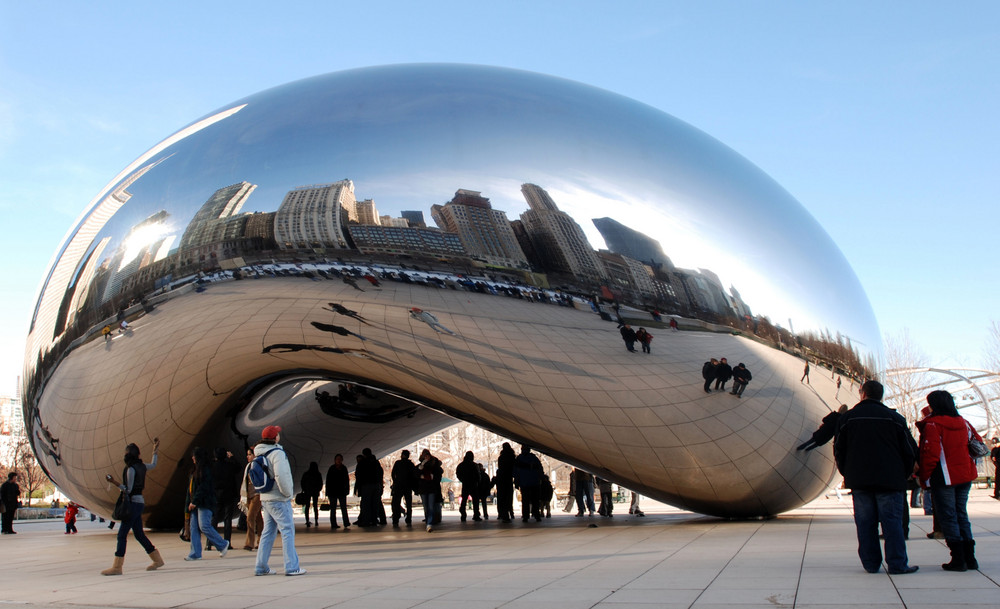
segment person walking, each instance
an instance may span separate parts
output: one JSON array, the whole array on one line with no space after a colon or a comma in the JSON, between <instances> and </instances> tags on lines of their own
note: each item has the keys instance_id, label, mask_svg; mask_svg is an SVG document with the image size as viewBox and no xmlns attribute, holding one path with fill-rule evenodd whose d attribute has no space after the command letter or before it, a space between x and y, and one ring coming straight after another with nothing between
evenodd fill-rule
<instances>
[{"instance_id":1,"label":"person walking","mask_svg":"<svg viewBox=\"0 0 1000 609\"><path fill-rule=\"evenodd\" d=\"M270 491L260 493L264 524L257 553L255 567L255 575L261 576L273 574L268 564L276 535L281 533L285 576L296 576L306 574L306 570L301 568L295 546L294 512L292 505L292 499L294 495L294 484L288 459L283 447L279 443L281 427L273 425L263 428L261 440L254 449L255 456L265 456L270 474L274 480L274 484Z\"/></svg>"},{"instance_id":2,"label":"person walking","mask_svg":"<svg viewBox=\"0 0 1000 609\"><path fill-rule=\"evenodd\" d=\"M313 509L313 520L318 527L318 513L319 495L323 488L323 477L319 469L318 462L310 462L309 468L303 474L300 481L300 487L302 492L306 497L306 502L303 508L306 522L307 529L312 526L309 516L310 503Z\"/></svg>"},{"instance_id":3,"label":"person walking","mask_svg":"<svg viewBox=\"0 0 1000 609\"><path fill-rule=\"evenodd\" d=\"M806 361L804 367L803 375L800 379L800 383L804 382L809 385L809 378L810 366L808 361Z\"/></svg>"},{"instance_id":4,"label":"person walking","mask_svg":"<svg viewBox=\"0 0 1000 609\"><path fill-rule=\"evenodd\" d=\"M641 327L636 332L636 337L641 346L643 352L647 354L651 354L651 343L653 336L645 328Z\"/></svg>"},{"instance_id":5,"label":"person walking","mask_svg":"<svg viewBox=\"0 0 1000 609\"><path fill-rule=\"evenodd\" d=\"M127 444L124 458L125 466L122 473L122 482L117 481L110 473L105 476L106 480L124 492L129 505L128 516L121 522L117 535L117 542L113 566L100 573L106 576L121 575L126 551L128 533L132 532L135 538L145 550L152 561L146 570L155 570L165 564L159 552L146 536L143 530L142 515L145 503L142 493L144 489L147 472L155 469L158 461L159 438L154 438L152 460L148 465L143 463L138 446L133 443Z\"/></svg>"},{"instance_id":6,"label":"person walking","mask_svg":"<svg viewBox=\"0 0 1000 609\"><path fill-rule=\"evenodd\" d=\"M620 333L622 338L625 343L626 347L629 352L636 352L634 345L637 339L637 333L633 330L629 324L623 324L620 329Z\"/></svg>"},{"instance_id":7,"label":"person walking","mask_svg":"<svg viewBox=\"0 0 1000 609\"><path fill-rule=\"evenodd\" d=\"M255 457L253 449L248 449L247 454L247 465L244 470L240 493L240 506L246 514L247 529L245 542L243 549L249 551L257 550L257 540L262 533L263 527L263 522L260 496L249 476L250 463Z\"/></svg>"},{"instance_id":8,"label":"person walking","mask_svg":"<svg viewBox=\"0 0 1000 609\"><path fill-rule=\"evenodd\" d=\"M9 471L6 480L0 487L0 515L2 522L2 534L16 534L17 532L13 530L13 523L20 505L20 488L17 483L18 475L15 471Z\"/></svg>"},{"instance_id":9,"label":"person walking","mask_svg":"<svg viewBox=\"0 0 1000 609\"><path fill-rule=\"evenodd\" d=\"M588 472L575 467L571 475L574 480L575 496L578 510L576 516L581 518L587 511L591 517L595 512L595 506L594 491L595 485L594 476Z\"/></svg>"},{"instance_id":10,"label":"person walking","mask_svg":"<svg viewBox=\"0 0 1000 609\"><path fill-rule=\"evenodd\" d=\"M602 516L612 518L613 516L613 493L612 484L610 481L603 478L598 478L597 483L601 499L598 513Z\"/></svg>"},{"instance_id":11,"label":"person walking","mask_svg":"<svg viewBox=\"0 0 1000 609\"><path fill-rule=\"evenodd\" d=\"M978 477L977 467L969 452L968 446L971 439L982 440L971 424L958 414L952 395L946 391L937 390L930 393L926 398L931 410L930 416L915 423L920 431L920 449L919 476L921 487L930 489L933 499L933 509L951 555L951 561L941 565L945 571L962 571L979 569L975 554L975 544L968 515L967 504L972 482Z\"/></svg>"},{"instance_id":12,"label":"person walking","mask_svg":"<svg viewBox=\"0 0 1000 609\"><path fill-rule=\"evenodd\" d=\"M345 531L350 528L350 522L347 512L346 498L350 491L350 483L349 472L343 462L343 454L335 454L334 464L330 466L326 475L326 494L330 502L330 513L331 531L340 528L337 522L337 510L339 504Z\"/></svg>"},{"instance_id":13,"label":"person walking","mask_svg":"<svg viewBox=\"0 0 1000 609\"><path fill-rule=\"evenodd\" d=\"M423 507L427 533L433 531L433 525L438 523L438 507L443 499L441 495L441 480L443 476L443 470L441 461L432 455L426 447L421 453L419 463L416 467L418 489Z\"/></svg>"},{"instance_id":14,"label":"person walking","mask_svg":"<svg viewBox=\"0 0 1000 609\"><path fill-rule=\"evenodd\" d=\"M207 449L197 446L192 454L193 468L189 486L190 490L187 502L187 508L191 515L190 540L191 552L185 557L185 561L194 561L202 559L201 535L204 534L208 542L219 550L220 556L224 558L230 549L230 543L222 538L213 525L213 513L217 506L216 488L214 483L212 462Z\"/></svg>"},{"instance_id":15,"label":"person walking","mask_svg":"<svg viewBox=\"0 0 1000 609\"><path fill-rule=\"evenodd\" d=\"M484 520L488 520L488 502L493 486L493 482L487 471L483 463L477 463L479 474L479 482L477 489L476 501L481 505L482 516Z\"/></svg>"},{"instance_id":16,"label":"person walking","mask_svg":"<svg viewBox=\"0 0 1000 609\"><path fill-rule=\"evenodd\" d=\"M393 527L398 527L400 519L404 517L405 526L411 526L412 516L412 496L415 477L415 465L410 459L410 452L402 449L399 459L394 463L390 473L391 482L390 486L391 498L391 514ZM405 514L402 506L405 502Z\"/></svg>"},{"instance_id":17,"label":"person walking","mask_svg":"<svg viewBox=\"0 0 1000 609\"><path fill-rule=\"evenodd\" d=\"M211 462L212 476L215 487L216 503L212 511L212 526L215 530L221 522L223 527L222 538L231 544L232 532L232 521L236 514L239 497L238 485L239 481L239 465L235 460L232 453L223 447L216 447L214 453L215 459ZM206 549L210 549L209 543L206 543Z\"/></svg>"},{"instance_id":18,"label":"person walking","mask_svg":"<svg viewBox=\"0 0 1000 609\"><path fill-rule=\"evenodd\" d=\"M834 444L834 453L838 469L844 477L845 487L852 490L855 521L859 546L858 553L865 571L876 574L880 569L883 555L879 543L878 527L882 527L885 549L885 558L889 574L905 574L917 571L918 566L909 566L904 535L902 510L906 509L905 493L908 479L913 473L917 457L917 446L903 417L881 403L884 387L876 381L870 380L862 385L860 392L861 401L841 416Z\"/></svg>"}]
</instances>

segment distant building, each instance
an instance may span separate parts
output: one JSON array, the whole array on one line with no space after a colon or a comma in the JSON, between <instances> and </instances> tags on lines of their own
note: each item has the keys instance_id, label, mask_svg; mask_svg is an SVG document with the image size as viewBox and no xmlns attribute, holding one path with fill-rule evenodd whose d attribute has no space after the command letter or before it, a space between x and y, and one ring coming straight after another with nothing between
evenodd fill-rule
<instances>
[{"instance_id":1,"label":"distant building","mask_svg":"<svg viewBox=\"0 0 1000 609\"><path fill-rule=\"evenodd\" d=\"M454 258L466 258L467 254L458 235L431 228L412 228L404 226L349 225L348 230L352 240L359 251L365 254L401 255Z\"/></svg>"},{"instance_id":2,"label":"distant building","mask_svg":"<svg viewBox=\"0 0 1000 609\"><path fill-rule=\"evenodd\" d=\"M25 433L21 400L19 397L0 396L0 461L5 465L10 465L9 460L13 456L16 446ZM2 471L3 480L6 481L6 471Z\"/></svg>"},{"instance_id":3,"label":"distant building","mask_svg":"<svg viewBox=\"0 0 1000 609\"><path fill-rule=\"evenodd\" d=\"M380 219L374 202L371 198L356 202L355 207L357 214L357 223L363 225L380 225Z\"/></svg>"},{"instance_id":4,"label":"distant building","mask_svg":"<svg viewBox=\"0 0 1000 609\"><path fill-rule=\"evenodd\" d=\"M607 277L604 267L579 224L564 212L560 211L551 196L542 188L534 184L526 183L521 186L522 193L531 208L520 215L525 232L532 244L537 257L536 264L540 264L547 271L565 273L594 281L601 281Z\"/></svg>"},{"instance_id":5,"label":"distant building","mask_svg":"<svg viewBox=\"0 0 1000 609\"><path fill-rule=\"evenodd\" d=\"M527 260L518 243L505 212L493 209L488 198L482 197L481 192L459 189L452 200L445 204L432 206L431 213L433 219L442 230L457 234L469 256L474 259L494 265L512 268L527 268Z\"/></svg>"},{"instance_id":6,"label":"distant building","mask_svg":"<svg viewBox=\"0 0 1000 609\"><path fill-rule=\"evenodd\" d=\"M201 207L189 223L180 241L179 248L183 250L217 241L226 233L226 220L236 216L257 186L244 181L216 190L213 194Z\"/></svg>"},{"instance_id":7,"label":"distant building","mask_svg":"<svg viewBox=\"0 0 1000 609\"><path fill-rule=\"evenodd\" d=\"M653 266L654 270L672 270L674 265L663 251L659 242L644 234L628 227L609 217L592 219L593 223L604 239L609 250Z\"/></svg>"},{"instance_id":8,"label":"distant building","mask_svg":"<svg viewBox=\"0 0 1000 609\"><path fill-rule=\"evenodd\" d=\"M401 217L405 219L410 227L417 228L422 228L426 227L423 212L418 210L407 210L401 212Z\"/></svg>"},{"instance_id":9,"label":"distant building","mask_svg":"<svg viewBox=\"0 0 1000 609\"><path fill-rule=\"evenodd\" d=\"M394 218L388 215L383 215L380 219L380 224L384 226L389 226L405 228L409 228L410 226L408 221L404 218L400 217Z\"/></svg>"},{"instance_id":10,"label":"distant building","mask_svg":"<svg viewBox=\"0 0 1000 609\"><path fill-rule=\"evenodd\" d=\"M352 212L356 218L354 187L353 181L345 179L331 184L304 186L288 192L276 213L274 229L276 243L280 249L309 249L314 250L353 248L345 229Z\"/></svg>"}]
</instances>

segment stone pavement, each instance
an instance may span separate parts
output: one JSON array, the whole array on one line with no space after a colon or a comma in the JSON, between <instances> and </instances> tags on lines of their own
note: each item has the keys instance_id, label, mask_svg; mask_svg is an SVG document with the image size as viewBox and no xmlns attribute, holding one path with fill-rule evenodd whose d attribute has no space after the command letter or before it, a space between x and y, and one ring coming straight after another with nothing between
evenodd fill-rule
<instances>
[{"instance_id":1,"label":"stone pavement","mask_svg":"<svg viewBox=\"0 0 1000 609\"><path fill-rule=\"evenodd\" d=\"M328 528L306 529L300 517L296 538L302 564L309 572L305 577L253 577L253 553L237 549L224 559L211 552L200 562L183 562L188 546L172 533L150 534L168 564L157 572L144 571L148 559L131 539L123 577L103 577L97 572L111 565L115 535L100 523L79 522L79 535L64 535L61 522L17 522L18 535L0 537L0 605L19 607L175 607L216 609L245 608L477 609L482 608L610 609L645 608L809 608L860 606L883 608L950 607L994 609L1000 605L1000 503L990 498L991 491L974 489L970 507L981 570L949 574L939 568L949 555L942 541L925 539L931 520L918 509L912 510L910 562L921 567L918 573L904 576L866 575L859 563L849 499L823 498L770 521L724 521L645 502L648 517L577 518L560 510L541 524L458 523L457 514L445 512L445 522L431 534L421 527L330 532ZM276 548L270 566L280 568L280 548Z\"/></svg>"}]
</instances>

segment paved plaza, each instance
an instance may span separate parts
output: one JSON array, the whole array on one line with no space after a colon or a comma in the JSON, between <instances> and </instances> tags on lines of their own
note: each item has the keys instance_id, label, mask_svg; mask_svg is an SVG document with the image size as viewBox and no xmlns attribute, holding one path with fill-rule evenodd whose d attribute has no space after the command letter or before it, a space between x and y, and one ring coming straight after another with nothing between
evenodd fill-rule
<instances>
[{"instance_id":1,"label":"paved plaza","mask_svg":"<svg viewBox=\"0 0 1000 609\"><path fill-rule=\"evenodd\" d=\"M910 562L922 568L913 575L866 574L859 563L849 497L842 502L831 495L769 521L724 521L646 502L647 518L630 517L622 505L614 519L578 517L560 511L540 524L459 523L457 513L446 511L444 523L430 534L421 527L330 532L327 527L306 529L299 515L297 545L306 577L253 576L253 553L235 549L224 560L209 552L201 562L183 562L188 546L173 533L150 534L168 564L157 572L144 571L148 560L135 541L130 539L123 577L102 577L98 571L111 565L115 535L102 524L82 520L79 535L64 535L61 522L17 522L18 535L0 537L0 605L18 607L175 607L217 609L244 608L475 609L484 608L609 609L644 608L787 607L815 609L846 606L995 608L1000 605L1000 505L986 489L974 490L969 509L978 543L979 571L948 573L939 568L949 554L943 542L925 538L932 520L919 509L912 510ZM276 548L270 566L281 569L280 548Z\"/></svg>"}]
</instances>

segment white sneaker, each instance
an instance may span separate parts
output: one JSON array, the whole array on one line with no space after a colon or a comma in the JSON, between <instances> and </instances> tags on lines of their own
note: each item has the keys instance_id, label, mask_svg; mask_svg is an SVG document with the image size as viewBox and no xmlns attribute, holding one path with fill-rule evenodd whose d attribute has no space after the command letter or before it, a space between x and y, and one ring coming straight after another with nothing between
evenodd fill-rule
<instances>
[{"instance_id":1,"label":"white sneaker","mask_svg":"<svg viewBox=\"0 0 1000 609\"><path fill-rule=\"evenodd\" d=\"M289 576L297 576L306 574L307 572L305 569L300 567L297 570L288 572L284 575Z\"/></svg>"},{"instance_id":2,"label":"white sneaker","mask_svg":"<svg viewBox=\"0 0 1000 609\"><path fill-rule=\"evenodd\" d=\"M432 532L433 528L432 525L427 525L426 530L428 532Z\"/></svg>"},{"instance_id":3,"label":"white sneaker","mask_svg":"<svg viewBox=\"0 0 1000 609\"><path fill-rule=\"evenodd\" d=\"M268 568L266 571L260 571L262 572L255 571L255 576L265 576L270 575L274 573L274 571Z\"/></svg>"},{"instance_id":4,"label":"white sneaker","mask_svg":"<svg viewBox=\"0 0 1000 609\"><path fill-rule=\"evenodd\" d=\"M231 543L227 543L226 547L225 548L220 550L220 557L223 558L227 555L232 546L231 547Z\"/></svg>"}]
</instances>

